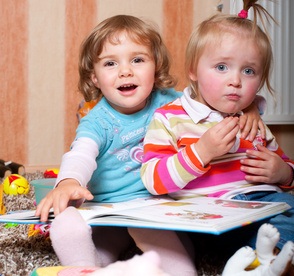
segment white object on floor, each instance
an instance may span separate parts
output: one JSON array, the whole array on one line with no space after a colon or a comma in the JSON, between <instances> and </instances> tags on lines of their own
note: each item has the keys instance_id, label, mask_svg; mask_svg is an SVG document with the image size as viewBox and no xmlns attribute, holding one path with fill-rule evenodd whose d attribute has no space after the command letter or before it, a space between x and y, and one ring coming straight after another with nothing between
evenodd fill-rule
<instances>
[{"instance_id":1,"label":"white object on floor","mask_svg":"<svg viewBox=\"0 0 294 276\"><path fill-rule=\"evenodd\" d=\"M256 246L256 253L252 248L247 246L240 249L229 259L224 269L222 276L279 276L283 274L289 263L294 264L294 242L289 241L284 245L282 249L278 255L273 254L274 249L279 239L280 235L278 231L275 227L270 224L263 224L258 231ZM244 270L256 259L256 254L260 264L254 270L248 271Z\"/></svg>"}]
</instances>

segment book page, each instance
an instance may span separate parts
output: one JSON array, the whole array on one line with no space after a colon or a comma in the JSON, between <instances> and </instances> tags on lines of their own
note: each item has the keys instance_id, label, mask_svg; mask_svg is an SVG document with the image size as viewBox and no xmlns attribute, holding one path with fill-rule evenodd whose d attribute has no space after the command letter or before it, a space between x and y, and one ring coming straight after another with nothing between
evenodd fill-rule
<instances>
[{"instance_id":1,"label":"book page","mask_svg":"<svg viewBox=\"0 0 294 276\"><path fill-rule=\"evenodd\" d=\"M110 226L139 227L174 230L189 231L218 234L234 228L243 226L259 220L264 219L282 212L290 208L288 204L281 202L263 202L241 201L205 197L201 197L193 195L183 195L177 200L172 199L167 196L152 196L125 202L111 203L98 203L90 202L84 203L78 210L90 226ZM5 223L9 222L29 224L40 224L39 218L34 216L35 211L17 212L10 214L0 216L0 222ZM50 220L54 219L53 213L50 213Z\"/></svg>"},{"instance_id":2,"label":"book page","mask_svg":"<svg viewBox=\"0 0 294 276\"><path fill-rule=\"evenodd\" d=\"M94 219L89 222L92 225L106 225L108 223L126 226L146 226L167 229L196 231L220 233L225 229L229 229L252 223L252 222L269 216L274 213L279 213L290 207L284 203L255 202L228 200L224 200L216 198L198 197L192 198L173 201L160 202L154 205L149 205L144 207L128 209L122 211L112 212L111 217L106 217Z\"/></svg>"}]
</instances>

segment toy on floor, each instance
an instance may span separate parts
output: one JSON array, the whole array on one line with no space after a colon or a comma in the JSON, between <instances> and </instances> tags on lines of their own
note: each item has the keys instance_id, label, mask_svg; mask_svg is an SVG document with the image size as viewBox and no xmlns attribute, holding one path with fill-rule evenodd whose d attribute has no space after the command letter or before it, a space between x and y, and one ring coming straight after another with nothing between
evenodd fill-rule
<instances>
[{"instance_id":1,"label":"toy on floor","mask_svg":"<svg viewBox=\"0 0 294 276\"><path fill-rule=\"evenodd\" d=\"M222 276L271 276L290 275L294 274L283 274L287 273L291 266L291 264L294 265L294 242L289 241L284 245L282 249L278 255L274 255L274 250L277 243L279 241L280 235L278 231L275 227L270 224L264 224L259 228L258 232L256 244L256 253L252 248L247 246L240 249L229 259L224 269ZM260 264L254 269L247 272L246 268L257 258Z\"/></svg>"},{"instance_id":2,"label":"toy on floor","mask_svg":"<svg viewBox=\"0 0 294 276\"><path fill-rule=\"evenodd\" d=\"M105 267L106 268L101 269L89 274L89 276L115 276L119 275L134 276L151 276L149 275L156 276L170 276L166 273L160 268L160 256L155 252L151 251L145 253L142 255L135 255L132 259L125 261L118 261Z\"/></svg>"},{"instance_id":3,"label":"toy on floor","mask_svg":"<svg viewBox=\"0 0 294 276\"><path fill-rule=\"evenodd\" d=\"M47 169L44 173L43 176L44 174L44 178L57 178L58 172L59 174L59 169L55 168L49 168L51 169Z\"/></svg>"},{"instance_id":4,"label":"toy on floor","mask_svg":"<svg viewBox=\"0 0 294 276\"><path fill-rule=\"evenodd\" d=\"M6 210L5 205L4 207L3 196L3 186L5 185L1 184L0 185L0 215L1 215L5 214Z\"/></svg>"},{"instance_id":5,"label":"toy on floor","mask_svg":"<svg viewBox=\"0 0 294 276\"><path fill-rule=\"evenodd\" d=\"M28 236L30 237L38 235L41 235L45 237L45 238L49 238L49 236L50 224L33 224L29 226L28 232Z\"/></svg>"},{"instance_id":6,"label":"toy on floor","mask_svg":"<svg viewBox=\"0 0 294 276\"><path fill-rule=\"evenodd\" d=\"M11 175L11 169L3 164L0 163L0 178L5 178L10 175Z\"/></svg>"},{"instance_id":7,"label":"toy on floor","mask_svg":"<svg viewBox=\"0 0 294 276\"><path fill-rule=\"evenodd\" d=\"M118 261L103 268L93 267L61 267L63 266L38 268L32 274L32 276L51 276L55 275L62 276L74 275L79 276L115 276L119 275L124 276L169 276L168 274L163 272L160 267L160 259L157 253L151 251L147 252L140 256L136 256L129 260L125 261Z\"/></svg>"},{"instance_id":8,"label":"toy on floor","mask_svg":"<svg viewBox=\"0 0 294 276\"><path fill-rule=\"evenodd\" d=\"M0 160L0 178L5 178L11 174L15 174L24 175L25 171L25 169L23 165L10 161L5 161L1 159Z\"/></svg>"},{"instance_id":9,"label":"toy on floor","mask_svg":"<svg viewBox=\"0 0 294 276\"><path fill-rule=\"evenodd\" d=\"M28 182L26 178L20 175L16 174L12 174L10 175L4 179L3 184L3 189L5 194L10 195L14 195L27 194L29 191L30 187Z\"/></svg>"},{"instance_id":10,"label":"toy on floor","mask_svg":"<svg viewBox=\"0 0 294 276\"><path fill-rule=\"evenodd\" d=\"M3 225L5 226L3 227L8 229L9 228L13 228L19 225L20 224L14 223L6 223Z\"/></svg>"}]
</instances>

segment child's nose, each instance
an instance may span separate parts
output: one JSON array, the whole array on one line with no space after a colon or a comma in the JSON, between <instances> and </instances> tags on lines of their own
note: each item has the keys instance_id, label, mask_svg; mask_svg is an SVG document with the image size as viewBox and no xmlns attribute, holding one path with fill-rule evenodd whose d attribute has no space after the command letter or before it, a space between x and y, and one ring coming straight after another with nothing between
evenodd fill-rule
<instances>
[{"instance_id":1,"label":"child's nose","mask_svg":"<svg viewBox=\"0 0 294 276\"><path fill-rule=\"evenodd\" d=\"M237 72L235 72L231 74L229 81L229 85L232 86L237 87L241 87L241 78L239 73Z\"/></svg>"},{"instance_id":2,"label":"child's nose","mask_svg":"<svg viewBox=\"0 0 294 276\"><path fill-rule=\"evenodd\" d=\"M120 68L119 73L119 77L128 77L133 75L133 72L130 65L126 64L125 65L121 65Z\"/></svg>"}]
</instances>

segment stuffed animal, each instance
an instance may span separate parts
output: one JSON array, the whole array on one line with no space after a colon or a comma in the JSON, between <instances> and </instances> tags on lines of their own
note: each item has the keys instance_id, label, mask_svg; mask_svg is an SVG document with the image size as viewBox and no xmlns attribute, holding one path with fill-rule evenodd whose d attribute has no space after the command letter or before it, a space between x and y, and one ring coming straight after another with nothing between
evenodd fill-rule
<instances>
[{"instance_id":1,"label":"stuffed animal","mask_svg":"<svg viewBox=\"0 0 294 276\"><path fill-rule=\"evenodd\" d=\"M171 276L168 274L163 272L160 267L160 258L158 254L152 251L143 254L139 256L137 255L131 259L126 261L118 261L103 268L95 267L84 267L80 266L70 267L64 267L60 266L54 267L42 267L35 270L31 275L34 276L47 276L51 275L66 276L72 275L79 276L128 276Z\"/></svg>"},{"instance_id":2,"label":"stuffed animal","mask_svg":"<svg viewBox=\"0 0 294 276\"><path fill-rule=\"evenodd\" d=\"M137 255L131 259L126 261L118 261L92 273L88 274L88 276L115 276L119 275L124 276L139 276L137 275L144 276L170 276L161 270L160 265L160 256L155 252L151 251L139 256Z\"/></svg>"},{"instance_id":3,"label":"stuffed animal","mask_svg":"<svg viewBox=\"0 0 294 276\"><path fill-rule=\"evenodd\" d=\"M24 175L25 171L25 169L23 165L10 161L5 161L1 159L0 160L0 178L5 178L11 174L15 174Z\"/></svg>"},{"instance_id":4,"label":"stuffed animal","mask_svg":"<svg viewBox=\"0 0 294 276\"><path fill-rule=\"evenodd\" d=\"M256 252L250 247L247 246L240 249L229 259L223 271L222 276L270 276L293 275L289 270L293 269L294 261L294 242L289 241L284 245L282 249L278 255L274 255L274 250L277 243L279 241L280 235L277 229L273 226L269 224L264 224L259 228L258 232L256 244ZM247 272L246 268L257 258L260 264L256 268Z\"/></svg>"},{"instance_id":5,"label":"stuffed animal","mask_svg":"<svg viewBox=\"0 0 294 276\"><path fill-rule=\"evenodd\" d=\"M28 237L36 236L41 235L46 239L49 238L50 232L50 224L33 224L29 225L28 233Z\"/></svg>"},{"instance_id":6,"label":"stuffed animal","mask_svg":"<svg viewBox=\"0 0 294 276\"><path fill-rule=\"evenodd\" d=\"M28 180L24 177L20 175L16 174L12 174L10 175L4 179L3 184L3 190L5 194L10 195L17 195L26 194L29 192L30 188L30 186Z\"/></svg>"},{"instance_id":7,"label":"stuffed animal","mask_svg":"<svg viewBox=\"0 0 294 276\"><path fill-rule=\"evenodd\" d=\"M10 168L1 163L0 164L0 178L5 178L11 174L12 173Z\"/></svg>"}]
</instances>

